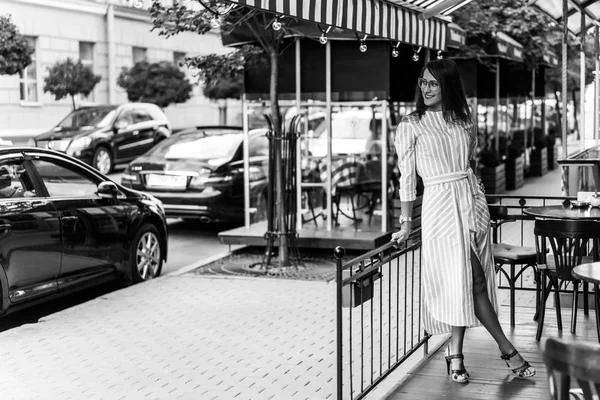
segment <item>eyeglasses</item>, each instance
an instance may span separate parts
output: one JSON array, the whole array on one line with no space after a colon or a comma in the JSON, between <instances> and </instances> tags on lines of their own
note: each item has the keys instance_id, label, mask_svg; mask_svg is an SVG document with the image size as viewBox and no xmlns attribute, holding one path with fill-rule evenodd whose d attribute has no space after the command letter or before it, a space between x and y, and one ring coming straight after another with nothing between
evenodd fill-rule
<instances>
[{"instance_id":1,"label":"eyeglasses","mask_svg":"<svg viewBox=\"0 0 600 400\"><path fill-rule=\"evenodd\" d=\"M429 81L423 78L419 78L418 80L418 84L421 90L425 90L428 86L431 92L436 92L440 90L440 85L438 81L432 80Z\"/></svg>"}]
</instances>

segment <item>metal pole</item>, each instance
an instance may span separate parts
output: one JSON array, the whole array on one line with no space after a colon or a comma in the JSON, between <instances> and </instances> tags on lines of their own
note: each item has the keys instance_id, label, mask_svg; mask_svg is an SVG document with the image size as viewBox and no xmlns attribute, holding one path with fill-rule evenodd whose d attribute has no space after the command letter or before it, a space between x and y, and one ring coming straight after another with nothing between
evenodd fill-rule
<instances>
[{"instance_id":1,"label":"metal pole","mask_svg":"<svg viewBox=\"0 0 600 400\"><path fill-rule=\"evenodd\" d=\"M585 77L586 71L585 39L586 26L585 25L586 20L585 17L585 13L581 9L581 26L580 41L581 39L580 48L580 121L579 125L580 133L580 146L581 150L585 150L585 87L586 81Z\"/></svg>"},{"instance_id":2,"label":"metal pole","mask_svg":"<svg viewBox=\"0 0 600 400\"><path fill-rule=\"evenodd\" d=\"M382 157L381 161L382 165L381 167L382 173L381 180L382 178L381 192L382 214L382 219L381 232L387 232L387 203L388 195L387 197L388 187L388 152L387 154L388 146L388 135L387 116L388 112L387 101L381 101L382 117L381 116L382 127L382 136L381 140L382 146Z\"/></svg>"},{"instance_id":3,"label":"metal pole","mask_svg":"<svg viewBox=\"0 0 600 400\"><path fill-rule=\"evenodd\" d=\"M532 138L535 134L535 104L536 82L536 70L535 66L532 70L532 93L531 98L532 102L531 109L531 119L530 117L531 130ZM527 134L524 136L527 137Z\"/></svg>"},{"instance_id":4,"label":"metal pole","mask_svg":"<svg viewBox=\"0 0 600 400\"><path fill-rule=\"evenodd\" d=\"M297 210L297 226L301 228L303 223L302 220L302 156L301 148L302 142L302 136L299 136L297 140L296 151L296 201L298 205ZM295 48L295 72L297 115L301 115L301 47L301 39L296 37ZM302 126L300 121L299 127Z\"/></svg>"},{"instance_id":5,"label":"metal pole","mask_svg":"<svg viewBox=\"0 0 600 400\"><path fill-rule=\"evenodd\" d=\"M499 57L496 57L496 65L495 88L495 100L494 123L495 148L497 154L499 150L499 118L500 96L500 64Z\"/></svg>"},{"instance_id":6,"label":"metal pole","mask_svg":"<svg viewBox=\"0 0 600 400\"><path fill-rule=\"evenodd\" d=\"M561 121L563 158L566 159L568 155L567 144L567 95L567 67L568 69L567 60L567 55L568 17L568 0L563 0L563 17L562 21L563 25L563 31L561 47L562 47L562 68L561 72L562 86L561 94L562 102L562 116ZM568 167L562 167L561 178L561 187L563 195L568 195Z\"/></svg>"},{"instance_id":7,"label":"metal pole","mask_svg":"<svg viewBox=\"0 0 600 400\"><path fill-rule=\"evenodd\" d=\"M325 48L326 56L326 63L326 113L327 135L327 169L326 196L327 208L329 215L327 218L327 230L331 232L333 224L332 221L333 220L332 197L332 114L332 103L331 92L332 88L331 65L331 41L327 41Z\"/></svg>"},{"instance_id":8,"label":"metal pole","mask_svg":"<svg viewBox=\"0 0 600 400\"><path fill-rule=\"evenodd\" d=\"M248 120L249 116L246 99L246 95L245 92L242 96L242 112L243 134L243 152L244 178L244 217L245 227L250 227L250 193L249 164L249 122Z\"/></svg>"},{"instance_id":9,"label":"metal pole","mask_svg":"<svg viewBox=\"0 0 600 400\"><path fill-rule=\"evenodd\" d=\"M600 126L599 127L600 119L598 115L600 111L600 26L596 25L595 28L595 83L594 87L595 91L594 102L594 137L596 145L598 145L598 141L600 138L599 132Z\"/></svg>"}]
</instances>

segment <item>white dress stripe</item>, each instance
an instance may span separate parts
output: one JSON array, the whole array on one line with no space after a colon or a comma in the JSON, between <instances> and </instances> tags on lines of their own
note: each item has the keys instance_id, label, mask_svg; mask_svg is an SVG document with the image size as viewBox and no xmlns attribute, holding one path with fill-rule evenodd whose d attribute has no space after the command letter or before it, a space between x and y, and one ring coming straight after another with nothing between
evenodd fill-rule
<instances>
[{"instance_id":1,"label":"white dress stripe","mask_svg":"<svg viewBox=\"0 0 600 400\"><path fill-rule=\"evenodd\" d=\"M431 334L448 333L453 326L473 327L481 325L474 312L471 261L471 249L480 261L486 279L488 295L495 310L498 311L495 274L489 231L490 219L486 199L476 183L469 165L476 143L470 124L446 123L441 112L426 112L420 120L415 116L408 116L399 124L396 135L395 144L399 159L400 177L400 201L413 201L416 197L416 174L422 177L425 184L422 205L421 225L422 245L422 291L424 328Z\"/></svg>"}]
</instances>

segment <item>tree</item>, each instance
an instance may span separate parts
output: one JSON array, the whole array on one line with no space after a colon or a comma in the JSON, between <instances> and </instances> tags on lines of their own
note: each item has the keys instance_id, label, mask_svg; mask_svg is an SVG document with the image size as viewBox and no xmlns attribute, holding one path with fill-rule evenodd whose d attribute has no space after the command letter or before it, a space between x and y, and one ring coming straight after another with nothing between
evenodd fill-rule
<instances>
[{"instance_id":1,"label":"tree","mask_svg":"<svg viewBox=\"0 0 600 400\"><path fill-rule=\"evenodd\" d=\"M460 56L476 57L485 64L485 48L492 40L493 35L500 30L510 36L524 46L523 57L527 68L531 69L538 66L543 57L552 47L547 38L552 32L556 32L560 29L551 18L539 12L522 0L479 0L470 3L453 13L453 20L467 32L467 44L460 52Z\"/></svg>"},{"instance_id":2,"label":"tree","mask_svg":"<svg viewBox=\"0 0 600 400\"><path fill-rule=\"evenodd\" d=\"M154 0L150 10L154 25L153 29L158 30L158 35L169 37L184 32L191 32L199 34L205 34L220 22L221 34L226 35L239 28L251 32L254 40L261 47L268 57L270 68L270 105L275 139L280 139L282 135L282 122L278 98L279 57L284 48L284 35L289 34L290 29L285 22L291 22L290 17L281 23L281 29L272 29L272 23L277 19L274 14L248 7L230 4L213 0L206 0L201 3L207 6L198 12L187 7L188 1L178 1L171 7L165 7L163 0ZM275 165L276 176L269 179L275 178L277 219L280 228L285 230L283 185L281 176L282 164L281 149L278 145L275 157ZM289 258L287 237L285 233L280 236L279 257L280 266L284 267L289 265Z\"/></svg>"},{"instance_id":3,"label":"tree","mask_svg":"<svg viewBox=\"0 0 600 400\"><path fill-rule=\"evenodd\" d=\"M35 51L29 44L27 40L19 33L18 29L12 22L10 16L0 16L0 75L13 75L20 72L32 62L32 55Z\"/></svg>"},{"instance_id":4,"label":"tree","mask_svg":"<svg viewBox=\"0 0 600 400\"><path fill-rule=\"evenodd\" d=\"M224 54L209 54L209 55L186 58L186 65L198 71L198 77L204 84L203 94L208 98L214 100L239 99L244 91L244 73L245 65L263 63L261 56L264 53L258 46L246 45L234 51ZM225 124L226 118L222 110L221 123Z\"/></svg>"},{"instance_id":5,"label":"tree","mask_svg":"<svg viewBox=\"0 0 600 400\"><path fill-rule=\"evenodd\" d=\"M174 103L183 103L191 98L192 86L182 71L177 66L172 63L164 61L155 63L150 63L146 61L137 62L131 69L123 68L117 80L118 85L125 89L129 101L154 103L162 108Z\"/></svg>"},{"instance_id":6,"label":"tree","mask_svg":"<svg viewBox=\"0 0 600 400\"><path fill-rule=\"evenodd\" d=\"M56 97L57 101L67 96L71 96L73 110L76 109L75 100L75 95L79 94L86 97L91 93L98 82L102 79L100 75L95 75L90 67L83 65L81 61L74 62L70 57L64 61L60 61L56 63L48 69L48 74L45 78L44 93L49 92Z\"/></svg>"}]
</instances>

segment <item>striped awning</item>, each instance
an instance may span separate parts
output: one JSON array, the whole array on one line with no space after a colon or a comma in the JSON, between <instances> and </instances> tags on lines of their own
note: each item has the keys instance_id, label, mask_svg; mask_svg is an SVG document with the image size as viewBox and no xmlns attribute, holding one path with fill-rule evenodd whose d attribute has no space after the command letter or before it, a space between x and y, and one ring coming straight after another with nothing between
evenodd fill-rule
<instances>
[{"instance_id":1,"label":"striped awning","mask_svg":"<svg viewBox=\"0 0 600 400\"><path fill-rule=\"evenodd\" d=\"M447 31L447 46L449 47L460 48L466 44L466 32L461 27L453 23L449 23Z\"/></svg>"},{"instance_id":2,"label":"striped awning","mask_svg":"<svg viewBox=\"0 0 600 400\"><path fill-rule=\"evenodd\" d=\"M550 67L557 67L559 64L559 59L556 53L552 52L553 51L549 51L542 55L542 65L544 65Z\"/></svg>"},{"instance_id":3,"label":"striped awning","mask_svg":"<svg viewBox=\"0 0 600 400\"><path fill-rule=\"evenodd\" d=\"M515 40L509 36L502 32L497 32L494 37L494 39L491 43L490 47L487 52L492 55L502 57L513 61L520 62L524 62L523 55L523 46Z\"/></svg>"},{"instance_id":4,"label":"striped awning","mask_svg":"<svg viewBox=\"0 0 600 400\"><path fill-rule=\"evenodd\" d=\"M288 16L310 22L320 24L324 27L330 26L357 32L360 35L376 36L377 37L438 50L446 50L449 18L440 15L430 18L425 14L428 10L441 14L449 12L454 9L461 3L465 4L472 0L330 0L226 0L226 1L271 12L278 15Z\"/></svg>"}]
</instances>

